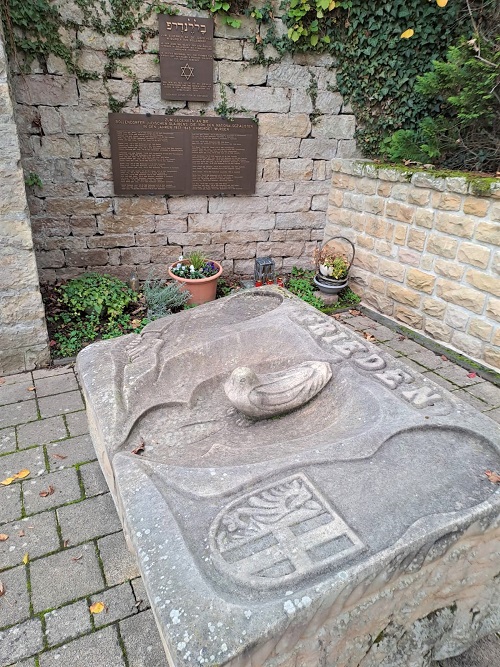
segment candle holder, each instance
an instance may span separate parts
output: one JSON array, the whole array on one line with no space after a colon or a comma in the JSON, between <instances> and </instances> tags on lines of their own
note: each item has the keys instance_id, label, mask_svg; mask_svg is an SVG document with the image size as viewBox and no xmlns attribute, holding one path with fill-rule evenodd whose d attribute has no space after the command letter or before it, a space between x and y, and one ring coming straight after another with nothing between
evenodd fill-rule
<instances>
[{"instance_id":1,"label":"candle holder","mask_svg":"<svg viewBox=\"0 0 500 667\"><path fill-rule=\"evenodd\" d=\"M270 257L261 257L255 259L254 274L255 287L266 284L274 284L275 280L275 261Z\"/></svg>"}]
</instances>

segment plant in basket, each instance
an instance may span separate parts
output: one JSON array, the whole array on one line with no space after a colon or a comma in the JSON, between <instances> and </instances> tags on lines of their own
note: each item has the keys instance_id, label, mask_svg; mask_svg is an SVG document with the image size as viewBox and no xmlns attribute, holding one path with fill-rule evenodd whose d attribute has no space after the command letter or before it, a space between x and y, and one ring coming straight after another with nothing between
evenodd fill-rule
<instances>
[{"instance_id":1,"label":"plant in basket","mask_svg":"<svg viewBox=\"0 0 500 667\"><path fill-rule=\"evenodd\" d=\"M322 246L315 249L313 257L316 268L318 272L313 281L319 289L325 293L334 294L338 292L346 287L349 273L355 254L354 246L350 240L344 237L334 237L327 242Z\"/></svg>"},{"instance_id":2,"label":"plant in basket","mask_svg":"<svg viewBox=\"0 0 500 667\"><path fill-rule=\"evenodd\" d=\"M202 253L198 252L193 252L186 258L180 257L179 260L171 265L168 270L169 277L178 282L183 290L189 291L191 295L188 301L188 305L198 305L215 299L218 279L222 272L222 267L218 262L206 259Z\"/></svg>"}]
</instances>

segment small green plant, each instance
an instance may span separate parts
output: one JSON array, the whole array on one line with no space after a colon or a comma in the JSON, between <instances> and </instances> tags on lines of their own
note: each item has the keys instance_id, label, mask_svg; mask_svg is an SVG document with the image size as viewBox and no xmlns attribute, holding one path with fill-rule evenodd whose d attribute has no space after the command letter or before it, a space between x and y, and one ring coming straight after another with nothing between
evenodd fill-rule
<instances>
[{"instance_id":1,"label":"small green plant","mask_svg":"<svg viewBox=\"0 0 500 667\"><path fill-rule=\"evenodd\" d=\"M183 260L182 259L171 268L171 272L176 276L180 278L193 280L207 278L215 275L219 270L218 266L212 262L206 260L202 253L195 251L193 251L188 257Z\"/></svg>"},{"instance_id":2,"label":"small green plant","mask_svg":"<svg viewBox=\"0 0 500 667\"><path fill-rule=\"evenodd\" d=\"M151 275L144 284L143 289L147 310L147 319L154 320L166 316L183 308L191 295L188 291L183 291L177 283L167 283L162 279L156 279Z\"/></svg>"},{"instance_id":3,"label":"small green plant","mask_svg":"<svg viewBox=\"0 0 500 667\"><path fill-rule=\"evenodd\" d=\"M234 121L234 115L238 113L246 112L246 109L242 108L238 108L233 106L229 106L226 92L225 87L221 82L220 85L221 102L214 107L214 111L220 116L226 120L230 121Z\"/></svg>"},{"instance_id":4,"label":"small green plant","mask_svg":"<svg viewBox=\"0 0 500 667\"><path fill-rule=\"evenodd\" d=\"M129 304L138 299L138 294L132 290L122 281L112 276L91 272L72 280L60 287L61 300L72 313L79 314L85 313L101 318L107 317L109 321L121 315Z\"/></svg>"},{"instance_id":5,"label":"small green plant","mask_svg":"<svg viewBox=\"0 0 500 667\"><path fill-rule=\"evenodd\" d=\"M36 173L32 172L30 172L28 176L25 179L25 184L29 187L42 187L43 183L40 177Z\"/></svg>"},{"instance_id":6,"label":"small green plant","mask_svg":"<svg viewBox=\"0 0 500 667\"><path fill-rule=\"evenodd\" d=\"M322 274L334 279L339 280L346 278L349 271L350 265L345 255L337 251L332 247L327 244L323 246L315 249L313 256L315 264Z\"/></svg>"},{"instance_id":7,"label":"small green plant","mask_svg":"<svg viewBox=\"0 0 500 667\"><path fill-rule=\"evenodd\" d=\"M291 276L288 283L288 290L309 304L320 310L325 307L325 302L314 294L315 288L312 280L314 275L314 271L306 271L293 267Z\"/></svg>"}]
</instances>

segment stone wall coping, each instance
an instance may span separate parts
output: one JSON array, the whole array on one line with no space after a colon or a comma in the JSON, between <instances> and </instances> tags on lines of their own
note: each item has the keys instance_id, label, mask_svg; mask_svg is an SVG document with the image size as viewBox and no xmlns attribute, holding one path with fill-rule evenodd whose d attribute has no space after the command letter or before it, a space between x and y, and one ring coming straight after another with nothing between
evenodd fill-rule
<instances>
[{"instance_id":1,"label":"stone wall coping","mask_svg":"<svg viewBox=\"0 0 500 667\"><path fill-rule=\"evenodd\" d=\"M488 188L478 188L477 184L488 179L478 176L474 176L473 172L464 176L454 175L460 173L450 171L448 176L444 171L438 171L434 174L431 170L410 168L406 171L403 165L378 165L372 161L359 159L346 159L334 158L332 162L332 171L354 176L376 179L393 182L410 183L415 186L432 189L438 191L449 191L461 194L472 194L476 196L491 197L495 199L500 199L500 178L495 182L491 182Z\"/></svg>"}]
</instances>

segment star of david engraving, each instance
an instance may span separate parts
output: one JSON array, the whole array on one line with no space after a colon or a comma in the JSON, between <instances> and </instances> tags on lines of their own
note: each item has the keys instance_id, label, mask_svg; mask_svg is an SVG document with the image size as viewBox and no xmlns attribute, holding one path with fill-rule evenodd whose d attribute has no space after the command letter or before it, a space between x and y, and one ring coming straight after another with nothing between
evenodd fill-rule
<instances>
[{"instance_id":1,"label":"star of david engraving","mask_svg":"<svg viewBox=\"0 0 500 667\"><path fill-rule=\"evenodd\" d=\"M210 535L213 562L217 568L241 583L254 588L273 588L297 582L305 576L323 570L328 566L334 567L365 550L365 546L356 534L322 496L305 475L299 473L245 495L229 504L218 516L212 525Z\"/></svg>"},{"instance_id":2,"label":"star of david engraving","mask_svg":"<svg viewBox=\"0 0 500 667\"><path fill-rule=\"evenodd\" d=\"M181 67L181 76L187 79L188 81L193 75L194 77L194 69L195 68L191 67L187 62L186 65Z\"/></svg>"}]
</instances>

